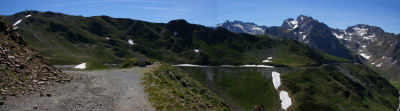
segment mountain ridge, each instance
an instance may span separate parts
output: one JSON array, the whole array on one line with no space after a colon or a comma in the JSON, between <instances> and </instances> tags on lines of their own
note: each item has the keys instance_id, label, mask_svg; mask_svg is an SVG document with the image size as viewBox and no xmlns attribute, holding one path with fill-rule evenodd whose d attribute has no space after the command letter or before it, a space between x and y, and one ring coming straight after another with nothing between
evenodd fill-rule
<instances>
[{"instance_id":1,"label":"mountain ridge","mask_svg":"<svg viewBox=\"0 0 400 111\"><path fill-rule=\"evenodd\" d=\"M399 51L400 49L396 47L400 38L400 34L396 34L388 32L386 32L381 28L377 26L373 26L366 24L356 24L345 29L331 28L325 24L325 28L319 28L315 30L319 30L323 29L327 31L319 36L329 36L330 40L325 40L335 42L332 44L340 44L350 51L355 58L352 60L359 61L364 61L368 64L372 64L371 67L380 72L387 78L395 80L400 80L400 72L400 65L395 65L399 59L398 60ZM290 18L284 20L281 26L275 26L267 27L264 34L270 34L280 38L297 40L298 41L305 44L310 44L310 33L316 33L311 31L313 28L306 25L307 23L316 24L311 22L319 22L313 19L314 18L303 15L299 15L296 19ZM323 43L319 45L326 46L331 43ZM320 46L310 45L312 47L316 47L318 50ZM328 30L333 33L329 34ZM293 34L287 33L289 32L293 32ZM371 46L370 50L367 46ZM326 49L322 51L327 52ZM318 41L313 43L319 43ZM330 51L336 51L335 49ZM230 30L234 32L234 30Z\"/></svg>"},{"instance_id":2,"label":"mountain ridge","mask_svg":"<svg viewBox=\"0 0 400 111\"><path fill-rule=\"evenodd\" d=\"M348 110L357 109L372 110L376 109L393 110L398 104L398 91L387 80L363 65L316 50L295 40L275 39L270 35L254 35L243 33L237 34L223 28L212 28L189 23L185 20L173 20L167 23L154 23L136 20L114 18L106 16L83 17L47 12L40 12L35 14L25 13L18 16L8 16L8 21L12 23L19 21L18 27L15 31L20 32L32 46L55 63L71 62L77 63L94 60L104 63L122 61L127 58L131 58L137 55L155 59L172 64L188 64L211 65L212 71L194 69L199 75L188 76L207 82L214 83L223 92L217 95L231 97L233 103L246 110L253 108L279 109L283 106L279 104L278 94L272 85L271 71L277 71L281 73L283 83L280 89L286 89L288 97L292 97L293 104L287 109L292 110ZM172 86L178 84L189 88L195 86L178 81L181 80L186 81L180 75L172 74L174 69L168 68L162 71L169 75L162 74L167 81L172 81ZM282 34L293 35L287 37L296 37L292 31L278 27L277 29L282 30ZM260 99L261 95L266 98L275 97L272 101L268 99ZM332 33L328 29L318 33ZM295 71L286 73L288 68ZM234 67L239 65L247 67L243 68ZM342 67L340 63L349 63ZM328 65L332 63L339 63L338 65ZM180 100L186 97L173 98ZM69 55L70 58L59 55ZM235 73L238 69L244 71ZM319 36L310 34L310 37ZM309 27L299 25L296 27ZM209 75L203 73L215 73ZM223 100L229 101L228 97ZM252 66L263 66L262 68ZM261 72L255 71L259 68ZM158 78L153 76L149 78ZM316 25L322 27L323 25Z\"/></svg>"}]
</instances>

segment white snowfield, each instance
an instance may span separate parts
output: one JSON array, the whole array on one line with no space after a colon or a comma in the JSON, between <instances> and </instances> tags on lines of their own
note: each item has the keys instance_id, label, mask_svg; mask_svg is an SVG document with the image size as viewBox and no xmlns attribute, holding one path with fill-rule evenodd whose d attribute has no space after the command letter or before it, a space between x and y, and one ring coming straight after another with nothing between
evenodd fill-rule
<instances>
[{"instance_id":1,"label":"white snowfield","mask_svg":"<svg viewBox=\"0 0 400 111\"><path fill-rule=\"evenodd\" d=\"M280 87L281 83L280 77L280 73L273 71L272 74L273 84L276 90Z\"/></svg>"},{"instance_id":2,"label":"white snowfield","mask_svg":"<svg viewBox=\"0 0 400 111\"><path fill-rule=\"evenodd\" d=\"M266 59L266 60L261 61L264 63L273 62L271 60Z\"/></svg>"},{"instance_id":3,"label":"white snowfield","mask_svg":"<svg viewBox=\"0 0 400 111\"><path fill-rule=\"evenodd\" d=\"M291 105L292 104L291 99L289 96L288 92L284 91L280 91L279 96L280 94L280 98L282 102L281 104L282 108L282 109L287 110Z\"/></svg>"},{"instance_id":4,"label":"white snowfield","mask_svg":"<svg viewBox=\"0 0 400 111\"><path fill-rule=\"evenodd\" d=\"M360 53L359 55L360 55L367 59L371 59L369 58L372 57L364 53Z\"/></svg>"},{"instance_id":5,"label":"white snowfield","mask_svg":"<svg viewBox=\"0 0 400 111\"><path fill-rule=\"evenodd\" d=\"M18 25L20 23L22 23L20 22L24 19L21 19L17 21L12 25L14 26Z\"/></svg>"},{"instance_id":6,"label":"white snowfield","mask_svg":"<svg viewBox=\"0 0 400 111\"><path fill-rule=\"evenodd\" d=\"M357 35L362 36L366 34L367 34L368 29L356 27L353 28L353 29Z\"/></svg>"},{"instance_id":7,"label":"white snowfield","mask_svg":"<svg viewBox=\"0 0 400 111\"><path fill-rule=\"evenodd\" d=\"M134 45L134 43L132 39L129 39L128 42L130 45Z\"/></svg>"},{"instance_id":8,"label":"white snowfield","mask_svg":"<svg viewBox=\"0 0 400 111\"><path fill-rule=\"evenodd\" d=\"M269 57L261 62L265 63L272 62L271 59L272 61L272 57Z\"/></svg>"},{"instance_id":9,"label":"white snowfield","mask_svg":"<svg viewBox=\"0 0 400 111\"><path fill-rule=\"evenodd\" d=\"M82 63L74 67L76 69L86 69L86 63Z\"/></svg>"},{"instance_id":10,"label":"white snowfield","mask_svg":"<svg viewBox=\"0 0 400 111\"><path fill-rule=\"evenodd\" d=\"M292 104L291 99L289 96L288 92L283 90L281 90L279 94L281 102L281 108L285 110L287 110L291 105ZM278 89L281 85L280 73L275 71L274 72L273 70L272 75L273 84L276 90L278 91Z\"/></svg>"},{"instance_id":11,"label":"white snowfield","mask_svg":"<svg viewBox=\"0 0 400 111\"><path fill-rule=\"evenodd\" d=\"M288 30L291 30L296 29L298 26L298 21L297 20L293 20L291 21L287 21L287 23L293 28Z\"/></svg>"},{"instance_id":12,"label":"white snowfield","mask_svg":"<svg viewBox=\"0 0 400 111\"><path fill-rule=\"evenodd\" d=\"M194 52L199 53L201 51L198 49L194 49Z\"/></svg>"},{"instance_id":13,"label":"white snowfield","mask_svg":"<svg viewBox=\"0 0 400 111\"><path fill-rule=\"evenodd\" d=\"M18 27L16 27L17 25L21 23L23 19L20 19L13 24L13 29L18 29ZM28 15L24 16L27 18L31 16L30 14Z\"/></svg>"}]
</instances>

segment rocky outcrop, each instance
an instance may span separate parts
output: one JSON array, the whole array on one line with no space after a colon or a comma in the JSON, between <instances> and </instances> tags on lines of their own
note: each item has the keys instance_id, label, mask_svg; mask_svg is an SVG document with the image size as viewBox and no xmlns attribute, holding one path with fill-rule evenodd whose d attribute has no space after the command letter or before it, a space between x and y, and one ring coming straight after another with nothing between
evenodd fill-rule
<instances>
[{"instance_id":1,"label":"rocky outcrop","mask_svg":"<svg viewBox=\"0 0 400 111\"><path fill-rule=\"evenodd\" d=\"M57 69L48 63L39 53L29 46L27 41L26 41L17 33L13 29L10 24L5 23L0 17L0 96L9 95L13 96L23 94L30 94L34 91L38 91L44 89L48 85L54 84L56 82L60 82L69 81L73 78L68 75Z\"/></svg>"}]
</instances>

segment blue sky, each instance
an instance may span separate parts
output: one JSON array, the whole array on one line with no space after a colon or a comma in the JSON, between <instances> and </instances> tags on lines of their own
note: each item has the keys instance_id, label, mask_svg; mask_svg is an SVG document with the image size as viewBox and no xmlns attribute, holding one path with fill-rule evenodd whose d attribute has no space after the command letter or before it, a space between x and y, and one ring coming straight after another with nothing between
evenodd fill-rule
<instances>
[{"instance_id":1,"label":"blue sky","mask_svg":"<svg viewBox=\"0 0 400 111\"><path fill-rule=\"evenodd\" d=\"M227 20L239 20L249 22L253 22L260 25L273 26L280 26L285 19L290 18L294 18L301 14L310 16L329 25L330 27L344 29L351 25L360 24L368 24L382 27L386 31L394 33L400 33L400 0L300 0L212 0L0 0L0 15L8 15L27 10L50 11L59 12L74 15L90 16L103 15L107 15L113 17L138 19L153 22L167 22L176 19L185 19L191 23L200 24L208 26L214 26Z\"/></svg>"}]
</instances>

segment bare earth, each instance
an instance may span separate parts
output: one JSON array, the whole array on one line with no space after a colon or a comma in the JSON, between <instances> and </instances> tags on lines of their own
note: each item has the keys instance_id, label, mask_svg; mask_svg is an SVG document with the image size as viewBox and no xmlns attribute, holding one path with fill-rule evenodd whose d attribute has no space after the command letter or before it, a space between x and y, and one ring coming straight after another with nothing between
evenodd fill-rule
<instances>
[{"instance_id":1,"label":"bare earth","mask_svg":"<svg viewBox=\"0 0 400 111\"><path fill-rule=\"evenodd\" d=\"M150 111L155 110L148 100L148 94L144 92L144 87L141 79L144 75L145 72L155 67L154 65L143 68L137 67L129 69L108 70L88 71L63 71L74 76L74 80L70 82L62 84L57 84L41 91L43 95L39 92L31 95L25 95L14 97L8 95L5 104L0 106L0 111L6 111L10 110L14 111L37 110L61 111L70 110L95 110L108 111L112 110L121 111Z\"/></svg>"}]
</instances>

